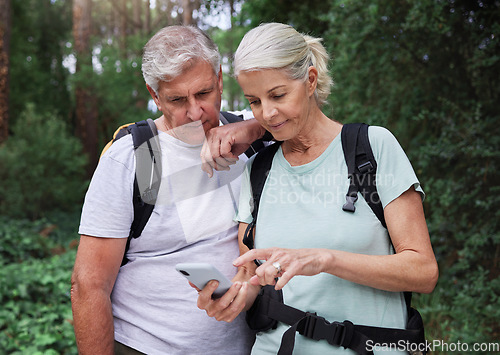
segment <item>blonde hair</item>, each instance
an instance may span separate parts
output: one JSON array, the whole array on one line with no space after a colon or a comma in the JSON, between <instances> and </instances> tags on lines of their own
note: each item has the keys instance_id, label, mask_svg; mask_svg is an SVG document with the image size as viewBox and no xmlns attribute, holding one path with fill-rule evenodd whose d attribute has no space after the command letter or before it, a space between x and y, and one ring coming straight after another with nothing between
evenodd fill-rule
<instances>
[{"instance_id":1,"label":"blonde hair","mask_svg":"<svg viewBox=\"0 0 500 355\"><path fill-rule=\"evenodd\" d=\"M284 69L293 80L306 80L308 75L308 68L313 65L318 71L317 87L314 94L319 107L325 103L329 95L333 81L329 75L328 66L329 55L321 43L322 39L309 36L298 32L291 26L279 23L265 23L247 32L239 45L234 58L234 66L236 78L241 72L268 69Z\"/></svg>"}]
</instances>

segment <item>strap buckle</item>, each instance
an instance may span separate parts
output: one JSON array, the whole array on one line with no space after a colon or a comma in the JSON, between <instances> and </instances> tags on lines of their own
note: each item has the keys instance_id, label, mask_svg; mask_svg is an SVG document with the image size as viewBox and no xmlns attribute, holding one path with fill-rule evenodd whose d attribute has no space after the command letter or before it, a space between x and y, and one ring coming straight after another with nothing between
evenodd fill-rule
<instances>
[{"instance_id":1,"label":"strap buckle","mask_svg":"<svg viewBox=\"0 0 500 355\"><path fill-rule=\"evenodd\" d=\"M358 170L363 174L368 173L374 170L374 167L370 160L358 166Z\"/></svg>"},{"instance_id":2,"label":"strap buckle","mask_svg":"<svg viewBox=\"0 0 500 355\"><path fill-rule=\"evenodd\" d=\"M346 202L343 206L342 208L344 211L351 212L355 212L355 207L354 205L358 198L358 196L356 195L354 196L346 195Z\"/></svg>"},{"instance_id":3,"label":"strap buckle","mask_svg":"<svg viewBox=\"0 0 500 355\"><path fill-rule=\"evenodd\" d=\"M338 346L343 344L345 336L344 332L345 328L344 324L339 322L335 322L331 323L324 318L314 313L307 312L301 327L299 324L298 330L299 334L314 340L318 340L325 339L329 344Z\"/></svg>"}]
</instances>

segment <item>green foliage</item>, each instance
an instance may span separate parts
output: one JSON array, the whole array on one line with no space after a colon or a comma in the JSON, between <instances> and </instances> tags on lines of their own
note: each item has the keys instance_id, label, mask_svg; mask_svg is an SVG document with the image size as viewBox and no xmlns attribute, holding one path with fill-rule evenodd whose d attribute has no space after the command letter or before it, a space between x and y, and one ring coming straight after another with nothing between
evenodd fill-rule
<instances>
[{"instance_id":1,"label":"green foliage","mask_svg":"<svg viewBox=\"0 0 500 355\"><path fill-rule=\"evenodd\" d=\"M69 252L64 254L44 259L29 259L22 263L15 263L3 266L0 270L0 302L2 306L0 310L0 348L5 352L11 354L77 354L72 324L70 293L71 266L74 262L75 252Z\"/></svg>"},{"instance_id":2,"label":"green foliage","mask_svg":"<svg viewBox=\"0 0 500 355\"><path fill-rule=\"evenodd\" d=\"M425 322L426 337L429 341L438 340L451 344L459 342L468 344L479 343L493 343L498 341L498 321L500 314L498 307L500 279L490 280L485 271L480 268L471 270L467 276L467 285L457 279L453 280L442 275L434 292L428 295L417 295L413 303L419 310ZM433 354L448 354L435 348Z\"/></svg>"},{"instance_id":3,"label":"green foliage","mask_svg":"<svg viewBox=\"0 0 500 355\"><path fill-rule=\"evenodd\" d=\"M245 24L249 23L250 27L254 27L265 22L275 22L288 23L298 30L302 32L318 36L326 32L329 26L328 20L322 16L329 12L332 7L332 1L316 0L291 1L283 0L268 1L264 0L254 0L245 2L242 9L240 23Z\"/></svg>"},{"instance_id":4,"label":"green foliage","mask_svg":"<svg viewBox=\"0 0 500 355\"><path fill-rule=\"evenodd\" d=\"M64 54L67 44L71 36L71 1L11 0L12 6L12 27L10 69L10 105L11 125L15 123L28 102L34 103L39 110L46 112L55 112L62 117L68 117L71 110L71 103L67 85L68 70L63 66Z\"/></svg>"},{"instance_id":5,"label":"green foliage","mask_svg":"<svg viewBox=\"0 0 500 355\"><path fill-rule=\"evenodd\" d=\"M6 217L0 216L0 265L19 262L31 258L42 258L50 256L51 250L56 245L47 236L39 233L43 230L51 227L44 221L31 222L27 220L11 220Z\"/></svg>"},{"instance_id":6,"label":"green foliage","mask_svg":"<svg viewBox=\"0 0 500 355\"><path fill-rule=\"evenodd\" d=\"M463 111L458 107L447 102L443 102L444 111L423 114L415 120L419 122L430 120L435 127L439 127L439 133L429 136L427 141L418 151L417 160L422 169L430 176L425 186L428 193L426 204L429 228L437 258L440 262L441 274L439 286L436 291L441 302L449 306L446 328L441 330L440 338L449 337L454 340L486 340L499 332L498 321L500 314L499 304L500 286L499 260L500 250L500 202L498 181L500 181L500 136L489 133L498 130L498 117L490 117L483 112L478 103L473 111ZM474 108L474 103L470 103L470 107Z\"/></svg>"},{"instance_id":7,"label":"green foliage","mask_svg":"<svg viewBox=\"0 0 500 355\"><path fill-rule=\"evenodd\" d=\"M75 207L75 203L81 203L86 185L83 181L84 168L86 160L81 151L81 145L77 138L71 135L63 121L55 114L39 112L34 105L29 104L12 127L13 134L5 144L0 147L0 179L2 183L0 190L0 215L34 218L43 215L44 211L55 209L66 209Z\"/></svg>"},{"instance_id":8,"label":"green foliage","mask_svg":"<svg viewBox=\"0 0 500 355\"><path fill-rule=\"evenodd\" d=\"M223 102L227 102L228 107L222 107L223 110L240 110L248 108L248 102L244 97L242 91L233 75L233 58L238 44L246 33L245 28L241 27L235 27L227 31L219 29L212 29L209 33L211 37L217 45L222 56L223 84Z\"/></svg>"},{"instance_id":9,"label":"green foliage","mask_svg":"<svg viewBox=\"0 0 500 355\"><path fill-rule=\"evenodd\" d=\"M0 281L0 305L0 349L6 354L77 354L72 324L70 293L70 279L75 256L75 249L67 249L76 243L69 241L75 237L76 229L79 220L77 214L59 214L54 218L34 221L18 220L0 217ZM52 224L55 220L58 224Z\"/></svg>"},{"instance_id":10,"label":"green foliage","mask_svg":"<svg viewBox=\"0 0 500 355\"><path fill-rule=\"evenodd\" d=\"M429 112L442 111L443 99L468 110L475 109L468 104L475 101L482 103L482 110L486 113L498 112L492 105L500 95L500 89L491 78L498 77L500 61L498 36L493 35L498 29L498 3L455 1L451 2L372 1L368 7L362 2L338 2L338 6L326 16L332 23L324 37L334 56L333 73L337 86L331 100L338 119L345 121L367 121L388 126L395 132L407 149L421 144L427 137L429 127L416 124L412 119L425 111Z\"/></svg>"},{"instance_id":11,"label":"green foliage","mask_svg":"<svg viewBox=\"0 0 500 355\"><path fill-rule=\"evenodd\" d=\"M79 209L72 212L54 212L45 218L33 221L25 219L14 219L4 216L0 216L0 266L12 263L18 263L30 259L40 259L49 257L55 253L63 253L79 237L77 233L77 225L80 215Z\"/></svg>"},{"instance_id":12,"label":"green foliage","mask_svg":"<svg viewBox=\"0 0 500 355\"><path fill-rule=\"evenodd\" d=\"M138 35L126 37L126 49L120 49L117 40L94 39L95 45L93 57L94 66L82 66L80 72L74 74L69 80L72 86L87 88L93 95L97 103L98 115L98 141L101 148L111 139L114 132L122 124L139 121L151 117L151 113L147 109L148 102L150 96L143 79L141 70L142 58L142 48L148 40L145 36Z\"/></svg>"},{"instance_id":13,"label":"green foliage","mask_svg":"<svg viewBox=\"0 0 500 355\"><path fill-rule=\"evenodd\" d=\"M99 118L103 135L101 143L107 143L115 130L120 125L145 119L151 117L151 113L147 111L147 102L151 98L143 79L141 71L141 56L132 54L125 58L123 56L117 55L117 51L111 46L104 46L98 57L102 65L102 71L94 77L98 80L94 81L97 96L99 101ZM143 38L135 38L134 47L139 47L140 43L145 44L146 40Z\"/></svg>"},{"instance_id":14,"label":"green foliage","mask_svg":"<svg viewBox=\"0 0 500 355\"><path fill-rule=\"evenodd\" d=\"M51 241L56 244L56 248L64 247L75 243L75 240L79 239L78 229L81 213L80 204L78 204L78 208L71 210L72 209L62 210L55 210L46 213L42 221L46 223L44 226L44 234L50 234Z\"/></svg>"}]
</instances>

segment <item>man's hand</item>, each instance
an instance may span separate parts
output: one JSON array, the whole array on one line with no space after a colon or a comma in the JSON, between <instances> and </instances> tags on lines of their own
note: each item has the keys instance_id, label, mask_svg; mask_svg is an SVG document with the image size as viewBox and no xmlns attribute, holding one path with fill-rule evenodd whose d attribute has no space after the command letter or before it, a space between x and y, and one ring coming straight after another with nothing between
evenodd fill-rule
<instances>
[{"instance_id":1,"label":"man's hand","mask_svg":"<svg viewBox=\"0 0 500 355\"><path fill-rule=\"evenodd\" d=\"M201 153L202 165L202 169L212 178L214 169L218 171L225 170L229 170L231 165L235 164L239 160L238 156L246 151L254 141L262 137L265 132L264 128L254 119L232 123L213 128L207 132L205 141Z\"/></svg>"},{"instance_id":2,"label":"man's hand","mask_svg":"<svg viewBox=\"0 0 500 355\"><path fill-rule=\"evenodd\" d=\"M242 264L234 278L232 280L233 284L227 292L221 297L216 299L212 297L213 293L218 287L218 282L214 280L211 281L201 290L191 283L189 284L199 292L197 304L198 308L205 310L208 316L212 317L219 321L232 322L240 313L249 309L254 302L259 292L261 287L252 285L247 282L253 274L256 266L252 260L246 264Z\"/></svg>"}]
</instances>

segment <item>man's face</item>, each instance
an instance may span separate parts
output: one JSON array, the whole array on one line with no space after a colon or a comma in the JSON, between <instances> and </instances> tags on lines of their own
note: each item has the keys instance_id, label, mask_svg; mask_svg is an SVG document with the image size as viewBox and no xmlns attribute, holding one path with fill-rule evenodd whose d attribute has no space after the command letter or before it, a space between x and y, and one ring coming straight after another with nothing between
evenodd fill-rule
<instances>
[{"instance_id":1,"label":"man's face","mask_svg":"<svg viewBox=\"0 0 500 355\"><path fill-rule=\"evenodd\" d=\"M204 61L198 61L186 68L183 73L173 80L168 82L160 81L157 96L152 89L148 88L158 108L162 112L164 117L163 122L166 127L159 127L179 139L190 144L202 144L205 137L205 132L219 125L219 116L223 86L222 81L222 72L217 76L214 72L211 65Z\"/></svg>"}]
</instances>

